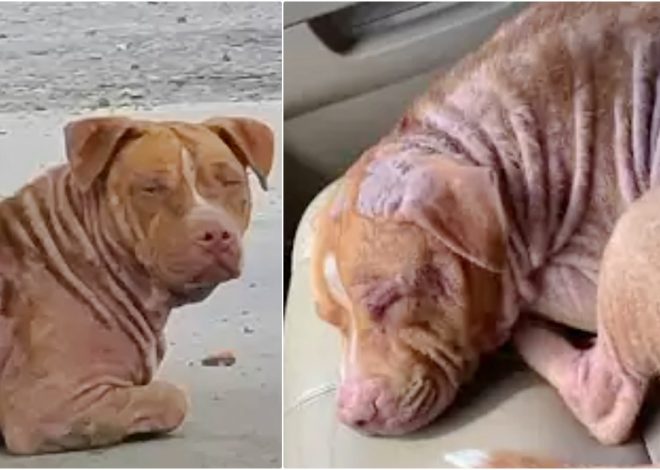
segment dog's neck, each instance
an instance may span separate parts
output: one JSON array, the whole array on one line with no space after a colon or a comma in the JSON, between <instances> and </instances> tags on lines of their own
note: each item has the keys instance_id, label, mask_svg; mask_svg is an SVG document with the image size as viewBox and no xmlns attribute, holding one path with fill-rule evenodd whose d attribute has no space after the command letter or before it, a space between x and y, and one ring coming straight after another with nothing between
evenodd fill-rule
<instances>
[{"instance_id":1,"label":"dog's neck","mask_svg":"<svg viewBox=\"0 0 660 470\"><path fill-rule=\"evenodd\" d=\"M101 185L95 186L87 193L83 194L71 183L71 191L77 193L77 197L72 198L80 220L94 247L98 258L112 275L106 282L113 282L129 295L133 297L132 302L148 323L155 334L161 334L169 313L175 305L175 298L162 284L158 282L139 258L135 248L135 240L127 239L120 229L117 213L111 209L109 199L104 195Z\"/></svg>"}]
</instances>

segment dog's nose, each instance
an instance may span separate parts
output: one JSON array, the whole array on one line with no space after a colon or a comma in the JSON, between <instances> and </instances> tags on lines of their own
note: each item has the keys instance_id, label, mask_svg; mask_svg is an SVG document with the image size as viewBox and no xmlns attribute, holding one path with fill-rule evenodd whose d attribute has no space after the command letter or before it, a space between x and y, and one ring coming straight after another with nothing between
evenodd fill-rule
<instances>
[{"instance_id":1,"label":"dog's nose","mask_svg":"<svg viewBox=\"0 0 660 470\"><path fill-rule=\"evenodd\" d=\"M226 250L232 248L236 243L236 236L232 234L232 232L218 225L206 226L201 228L198 233L196 239L197 243L203 247L209 249L214 249Z\"/></svg>"},{"instance_id":2,"label":"dog's nose","mask_svg":"<svg viewBox=\"0 0 660 470\"><path fill-rule=\"evenodd\" d=\"M373 432L377 422L383 418L391 412L391 399L388 398L390 394L384 382L377 379L368 379L364 380L352 380L344 382L339 390L338 397L338 417L343 423L360 430L367 432Z\"/></svg>"}]
</instances>

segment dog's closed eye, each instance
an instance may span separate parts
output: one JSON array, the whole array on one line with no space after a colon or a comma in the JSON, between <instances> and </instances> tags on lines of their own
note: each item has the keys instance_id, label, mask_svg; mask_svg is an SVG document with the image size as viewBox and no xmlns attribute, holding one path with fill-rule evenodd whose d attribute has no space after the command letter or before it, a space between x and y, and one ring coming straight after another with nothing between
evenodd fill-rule
<instances>
[{"instance_id":1,"label":"dog's closed eye","mask_svg":"<svg viewBox=\"0 0 660 470\"><path fill-rule=\"evenodd\" d=\"M408 305L407 298L396 285L390 284L388 285L381 285L368 291L365 297L365 307L373 321L380 322L384 320L387 315L389 317L395 306L406 309Z\"/></svg>"},{"instance_id":2,"label":"dog's closed eye","mask_svg":"<svg viewBox=\"0 0 660 470\"><path fill-rule=\"evenodd\" d=\"M146 184L141 187L141 191L146 194L153 195L161 193L166 191L167 187L161 183L156 182L152 182Z\"/></svg>"},{"instance_id":3,"label":"dog's closed eye","mask_svg":"<svg viewBox=\"0 0 660 470\"><path fill-rule=\"evenodd\" d=\"M212 176L214 181L217 182L226 187L235 187L241 185L243 182L242 178L237 174L235 170L222 163L217 163L219 164L214 164L211 170Z\"/></svg>"}]
</instances>

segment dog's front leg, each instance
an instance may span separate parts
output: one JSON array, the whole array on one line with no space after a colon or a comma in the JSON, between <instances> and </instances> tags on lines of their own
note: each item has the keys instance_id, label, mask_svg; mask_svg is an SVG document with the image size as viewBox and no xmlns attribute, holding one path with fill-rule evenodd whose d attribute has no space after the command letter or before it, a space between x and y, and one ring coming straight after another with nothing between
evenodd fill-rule
<instances>
[{"instance_id":1,"label":"dog's front leg","mask_svg":"<svg viewBox=\"0 0 660 470\"><path fill-rule=\"evenodd\" d=\"M514 341L518 350L528 364L557 389L562 398L573 413L599 441L605 444L617 444L625 441L628 437L641 407L648 384L648 378L626 371L607 343L600 337L590 349L581 350L574 347L557 333L542 327L529 324L520 325L514 336Z\"/></svg>"},{"instance_id":2,"label":"dog's front leg","mask_svg":"<svg viewBox=\"0 0 660 470\"><path fill-rule=\"evenodd\" d=\"M589 349L579 350L558 335L546 329L528 324L519 328L514 338L520 352L526 361L555 387L580 421L603 443L612 444L623 442L629 435L643 401L650 379L658 376L660 371L660 210L660 190L656 189L633 203L618 221L603 254L598 283L597 302L598 330L595 344Z\"/></svg>"},{"instance_id":3,"label":"dog's front leg","mask_svg":"<svg viewBox=\"0 0 660 470\"><path fill-rule=\"evenodd\" d=\"M45 422L41 420L36 426L23 422L19 419L6 421L3 433L8 451L17 454L33 454L107 446L117 443L131 435L147 433L164 433L174 430L182 423L188 408L188 401L184 392L175 386L165 382L155 381L143 386L123 387L109 389L101 398L85 409L63 422Z\"/></svg>"}]
</instances>

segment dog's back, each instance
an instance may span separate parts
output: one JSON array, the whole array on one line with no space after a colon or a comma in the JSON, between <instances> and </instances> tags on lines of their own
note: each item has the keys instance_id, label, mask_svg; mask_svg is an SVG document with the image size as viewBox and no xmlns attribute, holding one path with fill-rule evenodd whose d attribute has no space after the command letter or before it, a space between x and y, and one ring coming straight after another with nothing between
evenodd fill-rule
<instances>
[{"instance_id":1,"label":"dog's back","mask_svg":"<svg viewBox=\"0 0 660 470\"><path fill-rule=\"evenodd\" d=\"M595 330L595 290L600 256L618 218L632 202L660 182L660 100L656 99L656 80L660 73L660 6L649 4L551 4L534 6L514 20L502 26L493 39L430 86L430 90L416 101L385 140L454 157L466 164L492 167L499 174L502 194L509 221L512 263L518 271L518 290L535 299L534 309L557 321L588 330ZM562 298L555 291L566 291L566 278L583 293L577 300ZM538 283L549 287L538 293L525 279L534 271L539 276ZM570 272L555 265L571 265Z\"/></svg>"}]
</instances>

